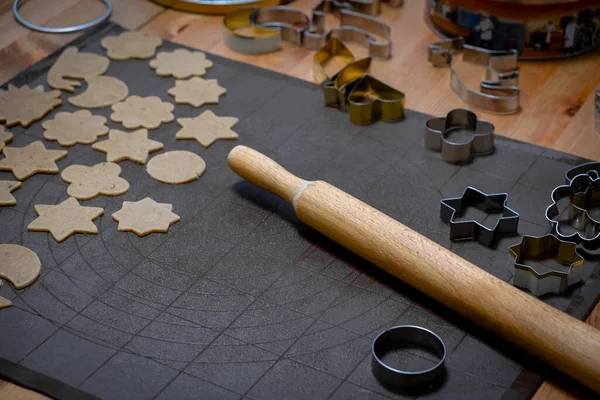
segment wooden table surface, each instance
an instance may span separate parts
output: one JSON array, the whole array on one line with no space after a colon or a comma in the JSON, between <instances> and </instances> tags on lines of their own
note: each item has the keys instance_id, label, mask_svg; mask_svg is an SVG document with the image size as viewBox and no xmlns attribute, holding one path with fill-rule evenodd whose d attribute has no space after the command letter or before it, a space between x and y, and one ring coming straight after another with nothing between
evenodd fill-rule
<instances>
[{"instance_id":1,"label":"wooden table surface","mask_svg":"<svg viewBox=\"0 0 600 400\"><path fill-rule=\"evenodd\" d=\"M498 134L600 161L600 135L594 131L593 91L600 86L600 51L593 54L570 60L520 63L521 76L520 86L523 91L521 102L522 109L519 113L507 116L490 115L475 109L479 116L494 123ZM425 24L423 18L424 0L406 0L403 8L397 10L384 5L380 17L392 26L393 58L387 61L373 60L372 71L376 77L406 93L406 108L441 116L453 108L467 107L449 87L449 71L444 68L433 68L426 61L427 45L437 40ZM251 56L235 53L222 43L222 17L192 14L166 9L147 0L112 0L114 10L111 20L133 30L138 30L216 54L311 81L313 52L285 43L282 50L271 54ZM12 0L0 0L0 82L4 82L75 38L79 34L51 35L33 32L19 25L12 17ZM44 0L29 0L21 7L21 14L33 23L49 26L69 25L86 21L101 15L104 9L99 0L68 0L48 2ZM43 396L0 380L0 399L43 399ZM568 389L546 381L533 399L574 399ZM475 88L484 73L481 67L459 64L457 68L462 78ZM296 0L291 5L308 13L319 0ZM598 304L586 322L600 329L600 306ZM350 46L357 58L365 56L367 51L357 46Z\"/></svg>"}]
</instances>

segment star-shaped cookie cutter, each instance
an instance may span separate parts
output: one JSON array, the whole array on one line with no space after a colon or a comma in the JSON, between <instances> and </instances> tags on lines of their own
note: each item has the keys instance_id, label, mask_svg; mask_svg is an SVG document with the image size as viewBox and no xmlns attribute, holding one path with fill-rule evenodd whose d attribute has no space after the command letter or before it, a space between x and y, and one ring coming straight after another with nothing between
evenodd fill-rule
<instances>
[{"instance_id":1,"label":"star-shaped cookie cutter","mask_svg":"<svg viewBox=\"0 0 600 400\"><path fill-rule=\"evenodd\" d=\"M491 248L499 237L513 235L517 233L519 217L518 213L506 206L507 198L507 193L487 194L469 186L466 188L461 197L449 198L441 200L440 218L447 224L450 225L450 240L454 241L461 240L475 239L480 243ZM502 213L502 215L491 229L474 220L460 221L455 221L455 217L461 217L468 207L474 207L486 213Z\"/></svg>"},{"instance_id":2,"label":"star-shaped cookie cutter","mask_svg":"<svg viewBox=\"0 0 600 400\"><path fill-rule=\"evenodd\" d=\"M425 127L424 143L426 148L440 152L442 160L452 163L463 163L469 161L473 155L485 155L494 152L494 125L486 121L478 120L476 114L466 109L453 109L444 117L437 117L431 118L426 122ZM469 137L467 140L458 142L450 139L450 135L458 131L463 132L469 132Z\"/></svg>"},{"instance_id":3,"label":"star-shaped cookie cutter","mask_svg":"<svg viewBox=\"0 0 600 400\"><path fill-rule=\"evenodd\" d=\"M537 297L548 293L561 293L566 291L568 287L581 281L583 269L579 267L584 263L583 257L577 252L575 243L563 241L552 235L546 235L541 237L524 236L519 244L514 245L509 248L510 255L515 257L513 285L519 287L527 289ZM526 261L542 261L547 259L552 259L561 264L569 266L567 271L552 270L541 274L533 267L527 264Z\"/></svg>"},{"instance_id":4,"label":"star-shaped cookie cutter","mask_svg":"<svg viewBox=\"0 0 600 400\"><path fill-rule=\"evenodd\" d=\"M552 203L546 210L546 218L549 223L554 234L561 240L573 242L580 244L587 250L595 250L600 248L600 222L589 214L588 209L595 205L600 205L600 180L594 178L587 174L582 174L574 177L568 184L559 186L554 189L551 195ZM559 218L561 214L557 203L564 198L571 200L568 207L567 223L577 232L569 233L563 233L560 227L560 223Z\"/></svg>"}]
</instances>

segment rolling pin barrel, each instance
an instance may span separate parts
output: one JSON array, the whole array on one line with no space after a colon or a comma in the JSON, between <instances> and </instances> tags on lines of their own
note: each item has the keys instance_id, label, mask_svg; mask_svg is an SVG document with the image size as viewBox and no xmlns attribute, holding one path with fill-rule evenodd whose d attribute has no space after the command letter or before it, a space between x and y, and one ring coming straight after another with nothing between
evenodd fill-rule
<instances>
[{"instance_id":1,"label":"rolling pin barrel","mask_svg":"<svg viewBox=\"0 0 600 400\"><path fill-rule=\"evenodd\" d=\"M261 153L244 146L237 146L229 153L228 162L233 171L248 181L281 197L293 206L299 219L323 234L391 274L473 321L508 340L599 393L600 389L600 331L532 297L470 263L418 233L346 193L323 181L307 182L295 176Z\"/></svg>"}]
</instances>

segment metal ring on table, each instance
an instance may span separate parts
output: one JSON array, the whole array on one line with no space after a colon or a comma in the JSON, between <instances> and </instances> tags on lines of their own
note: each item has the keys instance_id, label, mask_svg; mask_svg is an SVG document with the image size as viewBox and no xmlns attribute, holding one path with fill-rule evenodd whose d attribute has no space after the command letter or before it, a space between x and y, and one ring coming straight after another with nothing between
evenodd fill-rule
<instances>
[{"instance_id":1,"label":"metal ring on table","mask_svg":"<svg viewBox=\"0 0 600 400\"><path fill-rule=\"evenodd\" d=\"M376 378L382 383L386 385L408 387L419 386L433 382L440 374L443 370L443 366L446 355L446 348L444 343L440 337L431 331L422 327L407 325L393 327L380 334L374 341L372 347L372 371ZM419 371L404 371L389 366L382 361L382 357L389 351L404 343L420 345L432 351L436 356L440 357L440 361L434 366L428 369Z\"/></svg>"},{"instance_id":2,"label":"metal ring on table","mask_svg":"<svg viewBox=\"0 0 600 400\"><path fill-rule=\"evenodd\" d=\"M101 0L106 6L106 11L102 16L94 20L82 24L64 27L45 27L33 24L27 21L19 14L20 0L14 0L13 7L13 13L16 20L24 26L32 30L45 33L71 33L87 29L97 25L107 20L112 13L113 8L110 0Z\"/></svg>"}]
</instances>

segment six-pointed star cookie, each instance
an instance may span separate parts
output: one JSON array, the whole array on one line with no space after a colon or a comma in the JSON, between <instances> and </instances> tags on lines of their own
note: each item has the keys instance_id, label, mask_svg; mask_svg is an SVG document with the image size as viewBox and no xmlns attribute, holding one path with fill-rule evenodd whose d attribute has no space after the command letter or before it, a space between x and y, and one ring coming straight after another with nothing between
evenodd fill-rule
<instances>
[{"instance_id":1,"label":"six-pointed star cookie","mask_svg":"<svg viewBox=\"0 0 600 400\"><path fill-rule=\"evenodd\" d=\"M199 107L205 104L217 104L220 96L226 93L226 89L218 85L217 80L213 79L206 80L198 77L196 77L186 80L177 80L174 87L170 88L167 93L175 97L176 104L177 103L189 104L195 107Z\"/></svg>"},{"instance_id":2,"label":"six-pointed star cookie","mask_svg":"<svg viewBox=\"0 0 600 400\"><path fill-rule=\"evenodd\" d=\"M50 232L57 242L61 242L76 233L84 233L97 234L98 230L93 221L105 213L102 208L81 206L75 198L70 197L58 205L35 205L35 209L39 217L30 223L28 227L28 231L41 232Z\"/></svg>"},{"instance_id":3,"label":"six-pointed star cookie","mask_svg":"<svg viewBox=\"0 0 600 400\"><path fill-rule=\"evenodd\" d=\"M12 133L8 132L4 127L0 126L0 151L1 153L6 144L10 143L12 141L13 137Z\"/></svg>"},{"instance_id":4,"label":"six-pointed star cookie","mask_svg":"<svg viewBox=\"0 0 600 400\"><path fill-rule=\"evenodd\" d=\"M181 118L177 119L178 124L183 128L176 133L176 139L194 139L207 148L217 140L222 139L237 139L238 135L231 129L239 120L233 117L217 117L212 111L208 110L194 118Z\"/></svg>"},{"instance_id":5,"label":"six-pointed star cookie","mask_svg":"<svg viewBox=\"0 0 600 400\"><path fill-rule=\"evenodd\" d=\"M55 174L59 172L59 168L56 164L57 161L67 156L68 152L64 150L48 150L41 141L36 141L22 148L5 147L3 151L6 158L0 160L0 171L12 171L16 178L22 181L32 176L37 173L46 173Z\"/></svg>"},{"instance_id":6,"label":"six-pointed star cookie","mask_svg":"<svg viewBox=\"0 0 600 400\"><path fill-rule=\"evenodd\" d=\"M185 79L194 76L204 76L207 69L213 66L212 61L208 60L203 52L197 51L192 51L185 49L177 49L172 52L160 52L155 59L150 61L150 67L156 70L157 75L167 77L172 76L178 79Z\"/></svg>"},{"instance_id":7,"label":"six-pointed star cookie","mask_svg":"<svg viewBox=\"0 0 600 400\"><path fill-rule=\"evenodd\" d=\"M112 162L118 162L124 160L129 160L141 164L145 164L149 153L162 149L164 145L160 142L148 139L148 133L146 129L141 129L131 133L115 130L110 130L108 140L97 142L91 146L94 149L103 152L107 154L107 161Z\"/></svg>"},{"instance_id":8,"label":"six-pointed star cookie","mask_svg":"<svg viewBox=\"0 0 600 400\"><path fill-rule=\"evenodd\" d=\"M5 121L8 127L19 124L24 127L29 126L32 122L43 118L48 112L62 104L61 93L58 89L46 92L41 84L33 89L25 85L18 88L13 85L9 84L7 90L0 90L0 121Z\"/></svg>"},{"instance_id":9,"label":"six-pointed star cookie","mask_svg":"<svg viewBox=\"0 0 600 400\"><path fill-rule=\"evenodd\" d=\"M15 181L0 181L0 206L11 206L16 205L16 200L11 193L21 187L21 182Z\"/></svg>"},{"instance_id":10,"label":"six-pointed star cookie","mask_svg":"<svg viewBox=\"0 0 600 400\"><path fill-rule=\"evenodd\" d=\"M135 233L139 236L145 236L151 233L166 233L170 225L179 221L180 217L172 212L172 204L158 203L148 197L136 202L123 202L122 209L112 214L112 218L119 223L118 228L119 231L131 231Z\"/></svg>"}]
</instances>

